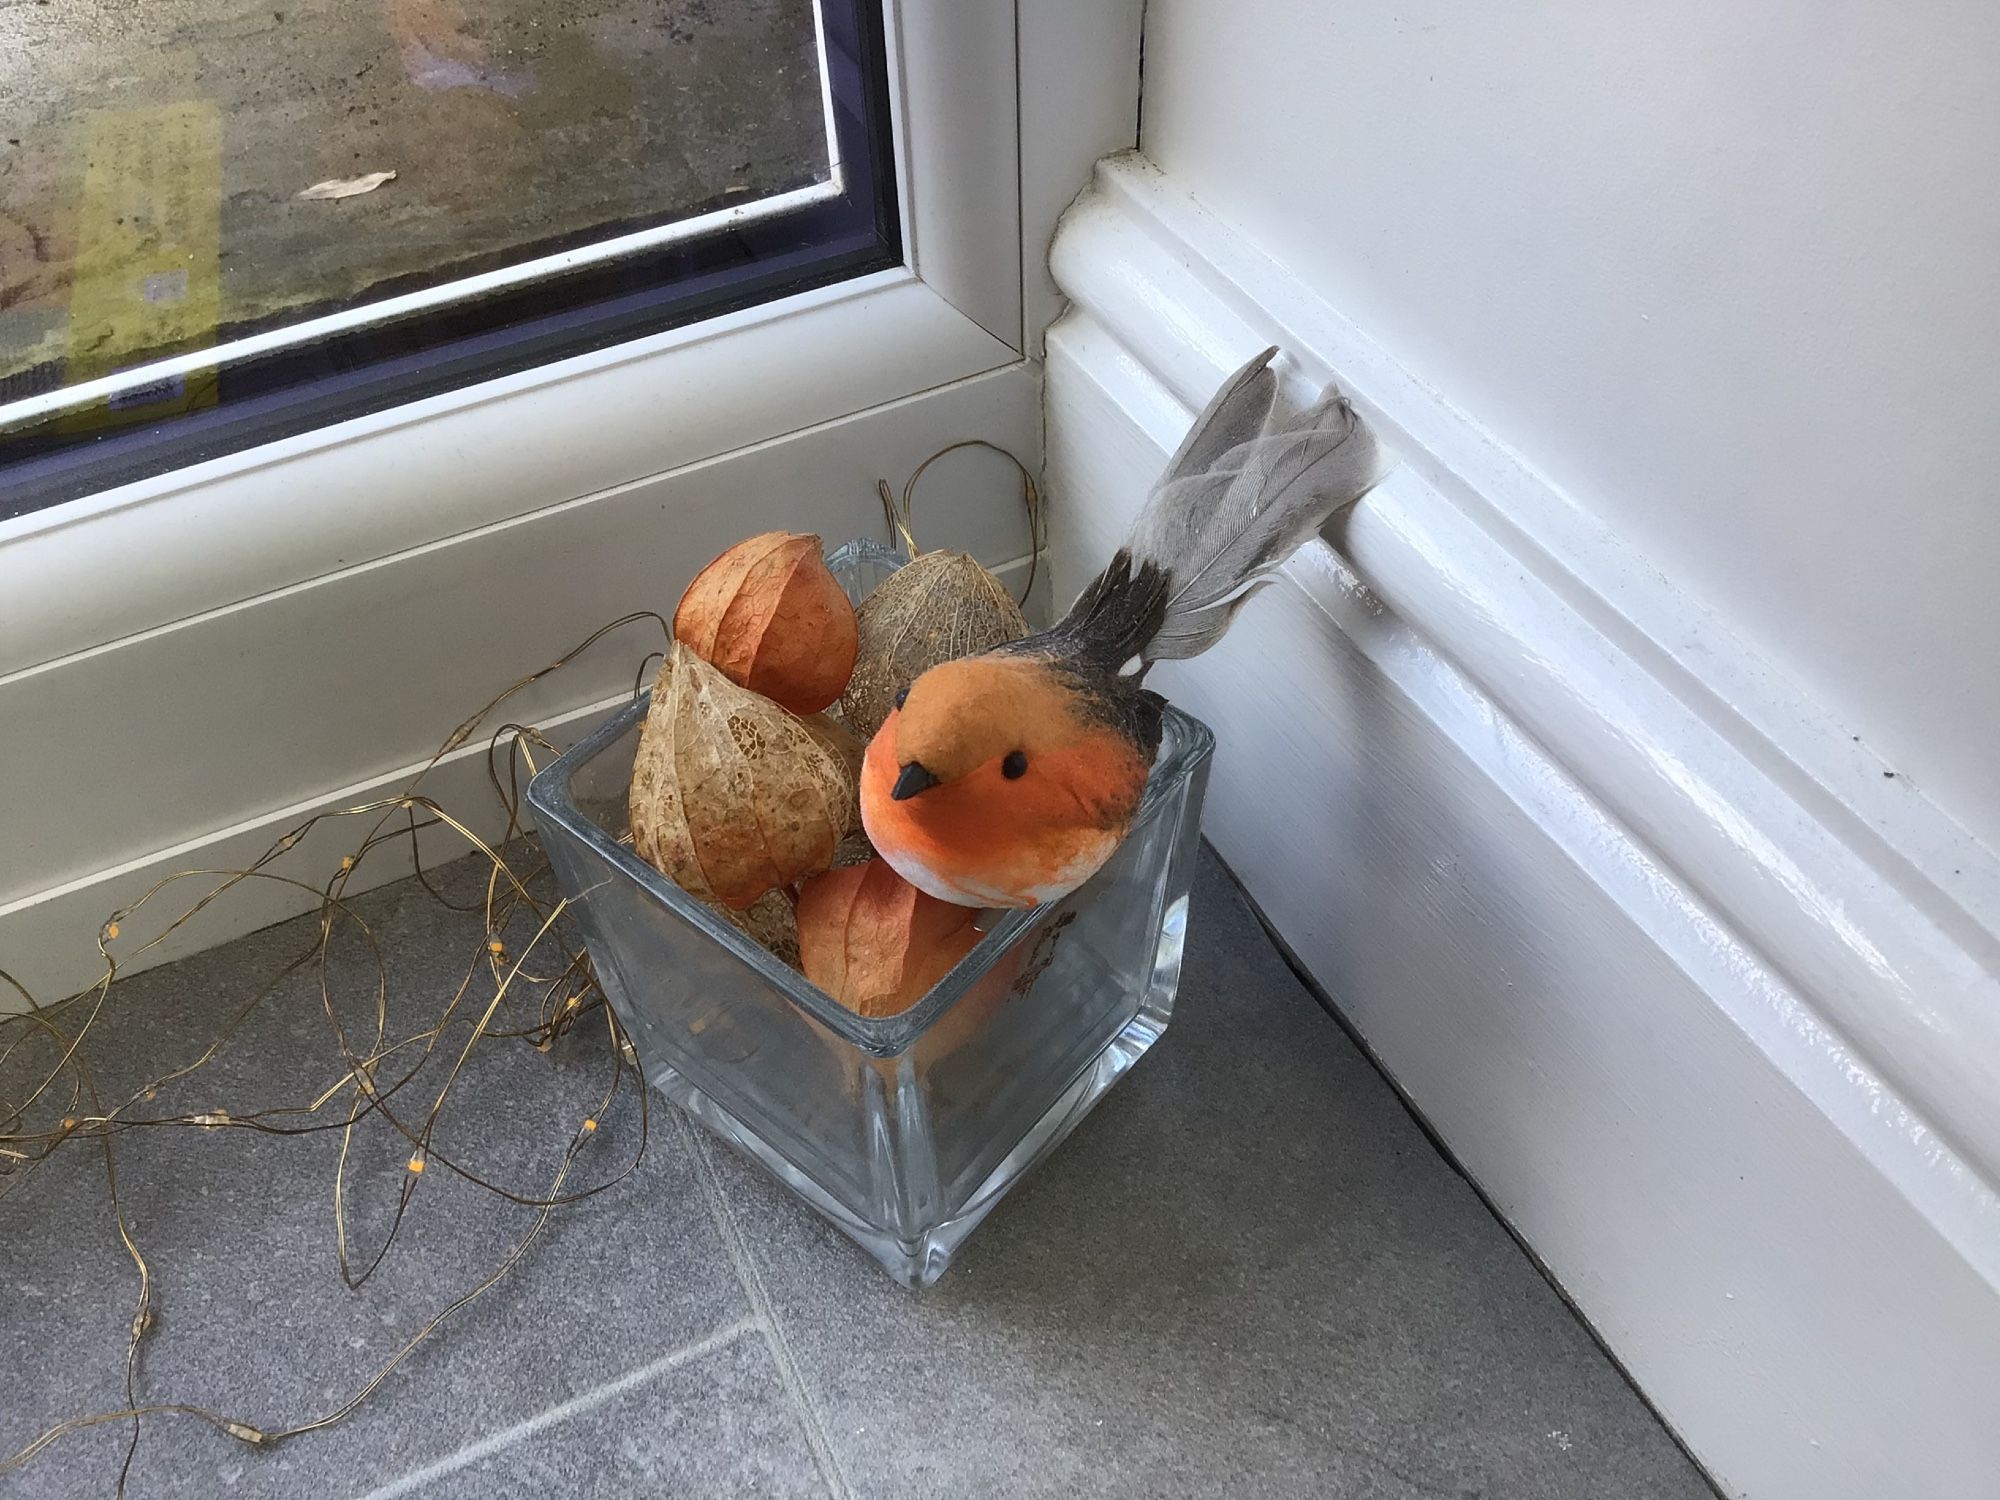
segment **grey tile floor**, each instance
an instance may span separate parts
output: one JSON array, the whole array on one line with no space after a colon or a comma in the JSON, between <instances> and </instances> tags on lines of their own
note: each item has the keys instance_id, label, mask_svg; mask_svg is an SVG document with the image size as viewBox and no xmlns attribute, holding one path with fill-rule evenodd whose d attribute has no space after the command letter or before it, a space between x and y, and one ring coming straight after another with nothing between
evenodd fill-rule
<instances>
[{"instance_id":1,"label":"grey tile floor","mask_svg":"<svg viewBox=\"0 0 2000 1500\"><path fill-rule=\"evenodd\" d=\"M1491 1500L1700 1500L1713 1494L1550 1288L1276 955L1226 874L1210 860L1199 878L1180 1005L1166 1039L973 1238L955 1269L930 1292L910 1294L729 1152L660 1108L632 1179L558 1215L501 1288L462 1312L345 1425L258 1451L184 1417L150 1418L127 1494L151 1497L861 1497L1485 1497ZM345 1291L333 1263L332 1133L291 1138L175 1128L121 1137L122 1197L155 1276L159 1323L139 1369L145 1398L218 1406L273 1427L331 1409L444 1303L492 1267L530 1218L440 1169L425 1174L404 1237L361 1292ZM68 1149L0 1200L0 1450L11 1451L58 1418L121 1405L133 1273L111 1230L99 1156ZM595 1031L542 1054L513 1041L483 1044L439 1148L512 1187L535 1193L607 1078L608 1048ZM121 984L99 1061L107 1091L178 1061L312 934L294 922ZM219 1063L160 1101L185 1109L296 1102L328 1081L318 980L301 973L277 990ZM399 989L434 996L456 985L479 929L406 882L362 899ZM130 1428L114 1424L67 1437L0 1485L0 1497L110 1496ZM361 1135L347 1217L358 1245L379 1244L408 1152L385 1132ZM608 1115L585 1168L603 1176L639 1139L637 1107ZM342 1014L366 1015L372 994L351 943L332 970Z\"/></svg>"}]
</instances>

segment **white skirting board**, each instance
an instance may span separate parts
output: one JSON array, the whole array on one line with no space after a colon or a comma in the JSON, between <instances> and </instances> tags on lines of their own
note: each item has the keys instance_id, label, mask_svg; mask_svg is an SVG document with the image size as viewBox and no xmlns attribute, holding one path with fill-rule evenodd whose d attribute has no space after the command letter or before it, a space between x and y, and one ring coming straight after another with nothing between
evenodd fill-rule
<instances>
[{"instance_id":1,"label":"white skirting board","mask_svg":"<svg viewBox=\"0 0 2000 1500\"><path fill-rule=\"evenodd\" d=\"M1137 156L1106 162L1057 235L1052 265L1073 309L1048 337L1046 445L1060 599L1110 550L1191 413L1226 370L1268 342L1283 346L1292 396L1338 377L1401 463L1333 540L1306 548L1209 658L1158 672L1160 687L1216 727L1220 741L1206 830L1274 923L1727 1494L1762 1500L1989 1500L2000 1491L2000 981L2000 874L1992 855L1883 767L1589 519Z\"/></svg>"}]
</instances>

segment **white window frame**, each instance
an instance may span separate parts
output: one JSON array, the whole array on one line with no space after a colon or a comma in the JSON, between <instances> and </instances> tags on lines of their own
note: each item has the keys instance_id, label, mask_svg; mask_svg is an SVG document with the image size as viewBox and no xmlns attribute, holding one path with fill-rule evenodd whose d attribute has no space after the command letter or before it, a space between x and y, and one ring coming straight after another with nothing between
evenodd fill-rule
<instances>
[{"instance_id":1,"label":"white window frame","mask_svg":"<svg viewBox=\"0 0 2000 1500\"><path fill-rule=\"evenodd\" d=\"M0 523L0 676L349 566L797 430L1018 360L1022 345L1012 5L905 0L886 6L892 30L891 102L905 266L797 294L151 477ZM652 419L665 392L693 398L681 421ZM107 576L107 558L129 563Z\"/></svg>"}]
</instances>

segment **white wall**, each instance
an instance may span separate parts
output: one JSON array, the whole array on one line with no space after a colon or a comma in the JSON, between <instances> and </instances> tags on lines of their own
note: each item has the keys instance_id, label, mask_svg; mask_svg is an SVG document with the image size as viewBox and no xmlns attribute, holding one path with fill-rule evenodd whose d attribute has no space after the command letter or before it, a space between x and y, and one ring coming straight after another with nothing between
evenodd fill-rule
<instances>
[{"instance_id":1,"label":"white wall","mask_svg":"<svg viewBox=\"0 0 2000 1500\"><path fill-rule=\"evenodd\" d=\"M1618 5L1492 5L1471 0L1150 0L1144 58L1143 149L1175 180L1658 566L1990 848L2000 848L2000 785L1992 748L2000 720L2000 71L2000 9L1970 0L1628 0Z\"/></svg>"},{"instance_id":2,"label":"white wall","mask_svg":"<svg viewBox=\"0 0 2000 1500\"><path fill-rule=\"evenodd\" d=\"M1217 724L1220 746L1206 829L1294 947L1724 1489L1749 1500L1989 1500L2000 1432L1963 1393L1992 1391L2000 1364L2000 586L2000 11L1955 0L1666 0L1500 6L1459 0L1148 0L1140 156L1105 163L1055 239L1053 271L1073 307L1049 335L1046 439L1059 568L1101 556L1213 381L1260 345L1281 344L1290 397L1338 377L1403 463L1324 547L1307 547L1219 650L1161 685Z\"/></svg>"}]
</instances>

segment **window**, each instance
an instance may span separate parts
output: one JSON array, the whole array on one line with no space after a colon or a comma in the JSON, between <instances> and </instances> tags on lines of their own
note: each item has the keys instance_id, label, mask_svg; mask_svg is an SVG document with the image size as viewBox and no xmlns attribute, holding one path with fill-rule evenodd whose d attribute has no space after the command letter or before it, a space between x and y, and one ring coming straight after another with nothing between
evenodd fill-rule
<instances>
[{"instance_id":1,"label":"window","mask_svg":"<svg viewBox=\"0 0 2000 1500\"><path fill-rule=\"evenodd\" d=\"M205 0L107 11L57 0L0 13L0 520L198 460L900 262L882 17L872 0L487 0L476 8L456 0Z\"/></svg>"}]
</instances>

